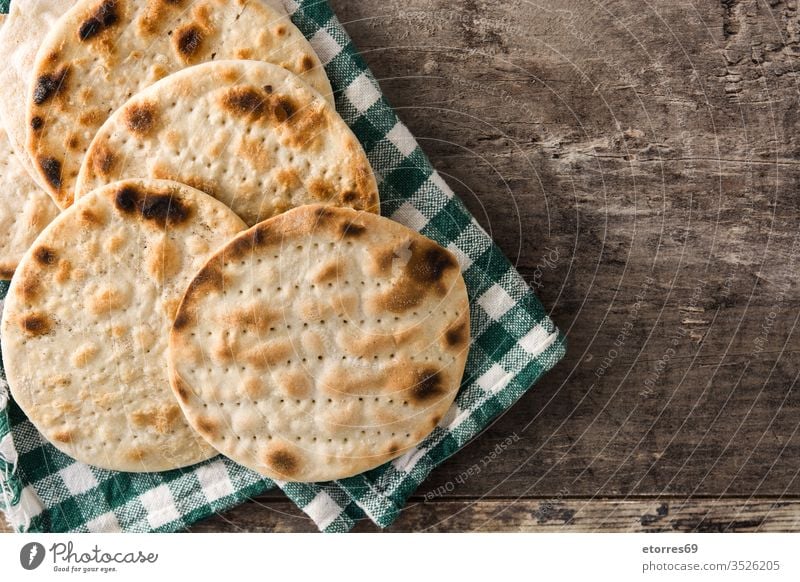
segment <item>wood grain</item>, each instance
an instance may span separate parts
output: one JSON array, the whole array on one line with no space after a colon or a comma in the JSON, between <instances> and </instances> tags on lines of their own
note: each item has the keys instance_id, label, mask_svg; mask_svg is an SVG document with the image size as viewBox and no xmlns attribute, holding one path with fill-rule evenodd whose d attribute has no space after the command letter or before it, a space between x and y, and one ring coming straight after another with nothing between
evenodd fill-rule
<instances>
[{"instance_id":1,"label":"wood grain","mask_svg":"<svg viewBox=\"0 0 800 582\"><path fill-rule=\"evenodd\" d=\"M331 0L334 9L380 81L382 89L438 169L515 264L570 340L568 357L486 431L430 475L393 531L741 531L798 531L800 394L799 274L800 170L800 25L796 0L682 0L674 3L627 0L560 0L549 2L466 0ZM314 526L276 492L193 527L195 531L312 531ZM520 440L470 479L461 479L495 443L516 433Z\"/></svg>"},{"instance_id":2,"label":"wood grain","mask_svg":"<svg viewBox=\"0 0 800 582\"><path fill-rule=\"evenodd\" d=\"M557 495L631 499L664 495L697 498L800 495L798 364L798 221L800 217L796 2L770 1L640 3L629 0L498 3L406 0L385 2L333 2L336 11L381 82L381 86L427 154L534 288L570 341L569 357L478 439L437 470L419 490L420 496L454 483L453 492L445 496L553 498ZM460 484L457 479L499 441L515 432L521 439L479 475Z\"/></svg>"},{"instance_id":3,"label":"wood grain","mask_svg":"<svg viewBox=\"0 0 800 582\"><path fill-rule=\"evenodd\" d=\"M688 500L661 499L588 499L452 500L429 503L413 498L396 523L383 531L394 532L762 532L796 530L800 516L800 504L797 500L765 499L715 499L697 498ZM314 524L289 501L267 500L244 504L218 518L193 526L190 531L199 532L221 531L230 532L316 532ZM365 519L356 526L355 532L376 532L381 530Z\"/></svg>"},{"instance_id":4,"label":"wood grain","mask_svg":"<svg viewBox=\"0 0 800 582\"><path fill-rule=\"evenodd\" d=\"M673 529L798 529L796 502L780 500L800 494L800 444L798 250L800 158L797 1L652 2L563 0L552 3L425 0L333 2L334 8L401 116L433 162L531 284L571 342L568 357L480 437L434 472L417 493L424 498L438 491L450 491L404 513L397 529L574 528L585 530ZM259 518L291 529L297 517L270 518L249 506L202 527L258 527ZM562 499L567 512L576 511L570 526L531 518L544 499ZM521 438L498 459L470 479L461 479L493 445L512 433ZM642 525L663 497L684 499L679 512L671 502L669 518ZM508 520L486 518L505 506ZM280 505L279 492L267 497Z\"/></svg>"}]
</instances>

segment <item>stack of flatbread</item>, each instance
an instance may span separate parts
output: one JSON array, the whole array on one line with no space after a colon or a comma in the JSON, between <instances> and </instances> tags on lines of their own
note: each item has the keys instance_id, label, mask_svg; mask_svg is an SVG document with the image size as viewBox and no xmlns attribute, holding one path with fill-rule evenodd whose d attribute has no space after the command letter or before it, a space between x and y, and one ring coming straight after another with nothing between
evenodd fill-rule
<instances>
[{"instance_id":1,"label":"stack of flatbread","mask_svg":"<svg viewBox=\"0 0 800 582\"><path fill-rule=\"evenodd\" d=\"M0 73L1 133L0 275L13 278L4 309L1 332L6 372L14 399L51 444L82 462L119 471L159 471L187 466L220 453L267 476L292 481L322 481L349 476L377 466L411 449L436 427L452 404L463 374L470 339L468 298L455 256L432 241L380 215L376 179L361 145L336 111L330 84L315 52L283 10L263 0L15 0L0 33L0 51L10 64Z\"/></svg>"}]
</instances>

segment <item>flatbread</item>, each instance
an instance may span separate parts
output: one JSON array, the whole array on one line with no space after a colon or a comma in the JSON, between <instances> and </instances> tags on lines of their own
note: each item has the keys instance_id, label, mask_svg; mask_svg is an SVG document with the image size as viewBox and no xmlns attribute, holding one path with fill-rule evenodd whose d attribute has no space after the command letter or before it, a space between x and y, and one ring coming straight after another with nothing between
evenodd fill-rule
<instances>
[{"instance_id":1,"label":"flatbread","mask_svg":"<svg viewBox=\"0 0 800 582\"><path fill-rule=\"evenodd\" d=\"M451 406L463 374L470 339L468 294L455 257L436 243L389 219L349 209L312 205L295 209L258 225L241 234L214 255L192 281L182 301L170 338L171 383L190 424L224 455L271 478L307 482L343 478L368 470L409 450L430 433Z\"/></svg>"},{"instance_id":2,"label":"flatbread","mask_svg":"<svg viewBox=\"0 0 800 582\"><path fill-rule=\"evenodd\" d=\"M187 424L169 387L166 358L169 330L182 291L208 256L245 226L226 206L201 192L180 184L161 181L126 181L97 190L64 212L45 230L22 261L8 293L1 327L3 352L8 382L15 400L40 432L56 447L77 460L107 469L125 471L159 471L182 467L208 458L215 453Z\"/></svg>"},{"instance_id":3,"label":"flatbread","mask_svg":"<svg viewBox=\"0 0 800 582\"><path fill-rule=\"evenodd\" d=\"M3 57L4 66L0 68L0 123L8 133L9 140L23 167L40 187L45 188L45 184L40 178L25 147L27 122L26 111L26 103L28 88L31 82L35 56L46 34L57 19L63 15L75 2L75 0L25 0L12 2L6 21L0 33L0 53Z\"/></svg>"},{"instance_id":4,"label":"flatbread","mask_svg":"<svg viewBox=\"0 0 800 582\"><path fill-rule=\"evenodd\" d=\"M176 73L137 94L110 117L97 134L86 157L78 179L77 196L107 182L124 177L153 177L181 181L200 189L229 205L249 226L296 206L318 201L377 212L379 203L376 181L365 154L356 137L330 105L298 77L277 66L257 61L223 61L199 65Z\"/></svg>"},{"instance_id":5,"label":"flatbread","mask_svg":"<svg viewBox=\"0 0 800 582\"><path fill-rule=\"evenodd\" d=\"M40 47L33 70L34 79L27 97L27 146L43 181L59 206L65 208L72 204L75 181L86 149L97 130L111 113L137 92L173 72L201 62L226 59L251 59L269 61L300 75L327 98L332 99L330 85L319 60L308 42L285 14L258 0L80 0L55 24Z\"/></svg>"},{"instance_id":6,"label":"flatbread","mask_svg":"<svg viewBox=\"0 0 800 582\"><path fill-rule=\"evenodd\" d=\"M0 128L0 279L11 279L19 261L41 231L46 227L59 211L48 195L35 184L24 168L19 157L10 146L5 132Z\"/></svg>"},{"instance_id":7,"label":"flatbread","mask_svg":"<svg viewBox=\"0 0 800 582\"><path fill-rule=\"evenodd\" d=\"M45 188L45 184L40 178L25 147L27 123L26 110L26 101L36 54L46 34L57 19L63 15L75 2L75 0L28 0L12 2L6 21L0 33L0 55L3 55L4 66L0 68L0 108L0 123L8 133L9 141L24 168L40 187Z\"/></svg>"}]
</instances>

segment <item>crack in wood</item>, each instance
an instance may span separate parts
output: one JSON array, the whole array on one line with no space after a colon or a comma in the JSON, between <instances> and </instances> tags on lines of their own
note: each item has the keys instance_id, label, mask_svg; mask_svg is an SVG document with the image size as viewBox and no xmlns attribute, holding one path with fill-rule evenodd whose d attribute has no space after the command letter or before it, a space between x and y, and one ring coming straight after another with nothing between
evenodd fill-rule
<instances>
[{"instance_id":1,"label":"crack in wood","mask_svg":"<svg viewBox=\"0 0 800 582\"><path fill-rule=\"evenodd\" d=\"M738 33L740 29L740 23L736 10L739 0L721 0L721 4L723 9L723 35L726 40Z\"/></svg>"}]
</instances>

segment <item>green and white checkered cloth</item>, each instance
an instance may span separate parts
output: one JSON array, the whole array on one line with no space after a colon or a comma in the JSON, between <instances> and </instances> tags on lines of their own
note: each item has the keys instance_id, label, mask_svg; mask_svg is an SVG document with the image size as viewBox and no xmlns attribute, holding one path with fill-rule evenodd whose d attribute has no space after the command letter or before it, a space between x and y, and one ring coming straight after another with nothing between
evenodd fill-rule
<instances>
[{"instance_id":1,"label":"green and white checkered cloth","mask_svg":"<svg viewBox=\"0 0 800 582\"><path fill-rule=\"evenodd\" d=\"M527 284L432 167L423 152L382 95L376 81L325 0L285 0L291 18L314 46L331 80L339 112L360 140L378 177L383 214L418 231L453 251L460 263L470 296L472 342L462 386L453 406L434 431L417 448L389 463L353 478L321 484L276 483L324 532L346 532L360 519L367 517L383 528L396 520L406 500L434 468L460 449L525 392L564 355L566 343ZM234 506L271 488L275 484L221 456L186 469L146 474L111 472L76 462L48 444L9 397L4 374L0 366L0 505L15 530L36 532L101 531L173 531ZM0 281L0 307L9 285ZM7 2L0 1L0 10L7 11Z\"/></svg>"}]
</instances>

